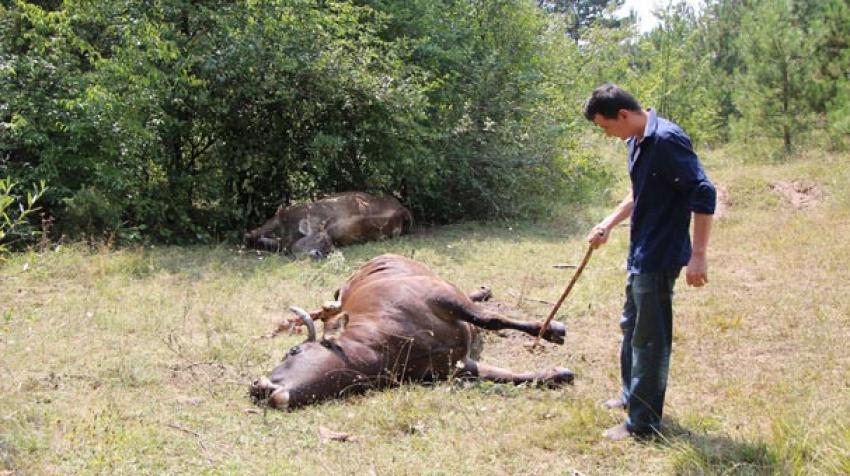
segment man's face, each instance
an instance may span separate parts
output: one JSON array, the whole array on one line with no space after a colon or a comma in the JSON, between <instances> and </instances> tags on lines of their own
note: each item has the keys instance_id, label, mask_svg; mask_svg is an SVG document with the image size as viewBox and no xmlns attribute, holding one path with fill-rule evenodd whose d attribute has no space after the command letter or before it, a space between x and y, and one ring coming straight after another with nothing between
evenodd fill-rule
<instances>
[{"instance_id":1,"label":"man's face","mask_svg":"<svg viewBox=\"0 0 850 476\"><path fill-rule=\"evenodd\" d=\"M625 140L633 136L628 119L628 115L624 110L620 110L618 113L616 118L610 119L605 117L601 114L597 113L593 118L593 122L603 130L607 136L616 137L620 139Z\"/></svg>"}]
</instances>

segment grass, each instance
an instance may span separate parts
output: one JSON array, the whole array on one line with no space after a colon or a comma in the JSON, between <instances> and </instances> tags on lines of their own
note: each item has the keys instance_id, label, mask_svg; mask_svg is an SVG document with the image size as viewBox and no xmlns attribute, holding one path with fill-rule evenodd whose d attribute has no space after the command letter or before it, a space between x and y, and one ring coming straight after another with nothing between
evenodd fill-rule
<instances>
[{"instance_id":1,"label":"grass","mask_svg":"<svg viewBox=\"0 0 850 476\"><path fill-rule=\"evenodd\" d=\"M559 215L554 223L470 223L426 230L395 241L351 247L320 264L234 251L228 247L99 249L65 246L52 252L15 254L0 270L0 474L246 474L660 474L845 474L850 471L850 358L845 348L850 336L850 300L844 275L850 267L850 176L848 156L820 152L762 165L716 150L702 157L711 177L728 191L729 209L715 224L710 250L710 285L699 291L677 283L674 347L663 440L653 443L610 443L599 438L601 430L618 422L621 415L603 410L598 403L618 391L618 331L627 230L621 228L593 259L557 317L568 325L567 345L531 355L523 349L524 337L487 335L482 360L520 370L560 365L572 368L579 375L573 387L557 390L455 382L408 386L327 403L289 413L256 409L247 398L247 382L268 371L301 336L284 336L272 341L253 338L271 330L290 303L316 307L361 263L381 252L413 255L465 290L489 283L497 299L527 318L543 318L558 295L573 271L552 268L553 263L577 263L585 252L584 232L613 205L613 201ZM798 179L816 183L824 195L813 207L796 211L771 189L771 183ZM318 427L355 434L355 443L321 442Z\"/></svg>"}]
</instances>

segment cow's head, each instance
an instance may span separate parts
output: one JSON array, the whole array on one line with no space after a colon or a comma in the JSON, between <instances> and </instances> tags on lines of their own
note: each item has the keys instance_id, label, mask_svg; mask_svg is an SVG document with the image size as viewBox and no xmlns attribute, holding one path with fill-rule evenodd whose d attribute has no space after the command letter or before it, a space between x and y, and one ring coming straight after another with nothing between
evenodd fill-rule
<instances>
[{"instance_id":1,"label":"cow's head","mask_svg":"<svg viewBox=\"0 0 850 476\"><path fill-rule=\"evenodd\" d=\"M251 384L249 392L256 403L265 403L274 408L289 409L320 400L337 396L346 390L356 388L357 384L365 379L350 369L348 357L334 337L327 334L317 341L315 325L310 315L300 308L292 307L293 312L297 314L308 328L308 338L303 342L291 348L280 363L274 369L268 377L261 377ZM337 328L347 325L347 316L342 323L337 321Z\"/></svg>"},{"instance_id":2,"label":"cow's head","mask_svg":"<svg viewBox=\"0 0 850 476\"><path fill-rule=\"evenodd\" d=\"M278 236L279 228L281 224L278 215L282 209L280 207L274 216L261 226L243 234L243 243L246 247L262 249L269 251L275 251L279 252L283 250L283 246L282 239Z\"/></svg>"},{"instance_id":3,"label":"cow's head","mask_svg":"<svg viewBox=\"0 0 850 476\"><path fill-rule=\"evenodd\" d=\"M333 243L325 228L325 224L319 220L311 217L300 219L298 231L302 236L291 245L290 250L295 257L308 256L316 260L320 260L328 256L334 249Z\"/></svg>"},{"instance_id":4,"label":"cow's head","mask_svg":"<svg viewBox=\"0 0 850 476\"><path fill-rule=\"evenodd\" d=\"M308 256L316 260L324 259L334 250L333 242L325 229L325 223L317 217L309 216L298 221L297 227L288 225L277 217L281 212L280 208L277 214L264 225L244 234L243 241L246 247L275 252L289 252L297 258Z\"/></svg>"}]
</instances>

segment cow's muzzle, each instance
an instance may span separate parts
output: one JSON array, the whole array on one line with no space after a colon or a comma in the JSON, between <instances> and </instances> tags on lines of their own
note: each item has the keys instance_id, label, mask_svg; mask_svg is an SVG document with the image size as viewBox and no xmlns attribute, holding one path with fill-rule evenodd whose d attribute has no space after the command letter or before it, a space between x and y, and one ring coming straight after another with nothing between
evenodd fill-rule
<instances>
[{"instance_id":1,"label":"cow's muzzle","mask_svg":"<svg viewBox=\"0 0 850 476\"><path fill-rule=\"evenodd\" d=\"M289 391L282 386L274 383L264 376L253 381L248 391L255 403L262 405L267 405L273 408L284 409L288 408L290 396Z\"/></svg>"}]
</instances>

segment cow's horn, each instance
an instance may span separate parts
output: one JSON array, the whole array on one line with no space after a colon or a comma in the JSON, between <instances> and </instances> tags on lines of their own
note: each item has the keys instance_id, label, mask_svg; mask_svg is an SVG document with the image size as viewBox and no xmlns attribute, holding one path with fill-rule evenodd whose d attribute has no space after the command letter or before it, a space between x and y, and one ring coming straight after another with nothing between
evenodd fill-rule
<instances>
[{"instance_id":1,"label":"cow's horn","mask_svg":"<svg viewBox=\"0 0 850 476\"><path fill-rule=\"evenodd\" d=\"M308 329L308 337L307 341L316 341L316 331L315 324L309 313L302 309L296 306L291 306L290 308L304 323Z\"/></svg>"}]
</instances>

